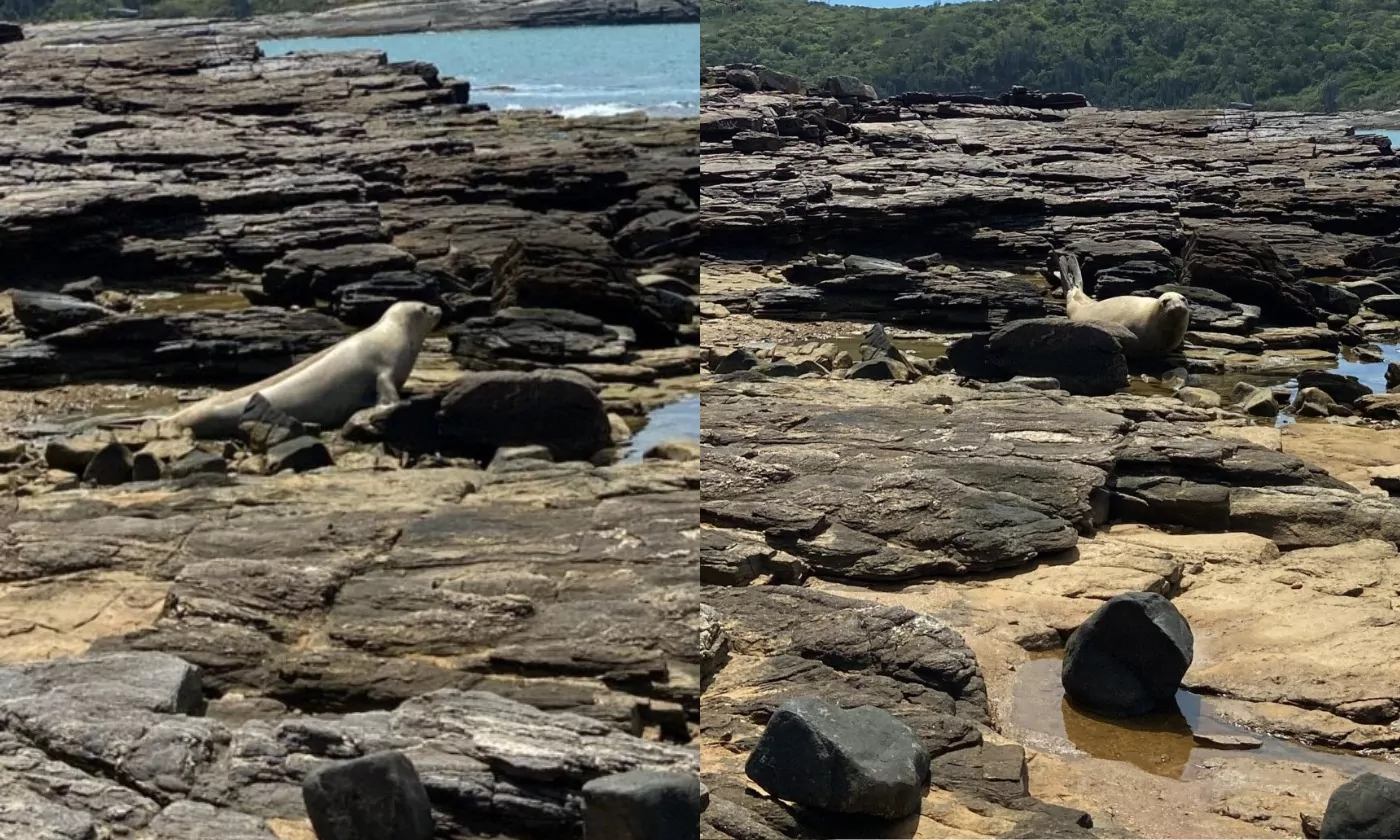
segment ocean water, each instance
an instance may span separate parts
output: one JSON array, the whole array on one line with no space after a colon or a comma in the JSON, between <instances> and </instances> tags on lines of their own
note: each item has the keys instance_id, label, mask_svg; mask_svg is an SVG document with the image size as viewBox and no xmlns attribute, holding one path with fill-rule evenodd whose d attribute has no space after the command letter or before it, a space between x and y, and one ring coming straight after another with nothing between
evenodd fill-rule
<instances>
[{"instance_id":1,"label":"ocean water","mask_svg":"<svg viewBox=\"0 0 1400 840\"><path fill-rule=\"evenodd\" d=\"M627 448L624 462L634 462L642 460L646 451L656 444L679 439L698 441L700 434L701 401L698 395L685 397L654 410L648 416L647 424L637 432Z\"/></svg>"},{"instance_id":2,"label":"ocean water","mask_svg":"<svg viewBox=\"0 0 1400 840\"><path fill-rule=\"evenodd\" d=\"M1363 129L1357 128L1356 134L1379 134L1389 138L1393 149L1400 153L1400 129Z\"/></svg>"},{"instance_id":3,"label":"ocean water","mask_svg":"<svg viewBox=\"0 0 1400 840\"><path fill-rule=\"evenodd\" d=\"M699 24L659 24L651 25L545 28L511 30L422 33L365 37L292 39L263 42L264 53L272 57L298 51L328 51L366 49L384 50L390 61L422 60L435 64L443 75L471 80L471 101L488 103L493 110L546 109L568 117L608 115L640 110L657 117L691 117L699 115Z\"/></svg>"}]
</instances>

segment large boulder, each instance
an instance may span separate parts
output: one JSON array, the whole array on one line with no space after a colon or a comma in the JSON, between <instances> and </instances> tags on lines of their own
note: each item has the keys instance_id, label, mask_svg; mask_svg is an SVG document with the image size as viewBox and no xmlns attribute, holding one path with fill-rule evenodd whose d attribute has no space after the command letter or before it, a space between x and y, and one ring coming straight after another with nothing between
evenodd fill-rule
<instances>
[{"instance_id":1,"label":"large boulder","mask_svg":"<svg viewBox=\"0 0 1400 840\"><path fill-rule=\"evenodd\" d=\"M1270 244L1253 234L1221 227L1196 230L1189 238L1184 252L1183 285L1205 287L1224 294L1235 301L1261 307L1265 321L1288 325L1314 325L1320 317L1311 294L1301 286Z\"/></svg>"},{"instance_id":2,"label":"large boulder","mask_svg":"<svg viewBox=\"0 0 1400 840\"><path fill-rule=\"evenodd\" d=\"M550 234L515 240L493 264L493 306L498 310L516 307L570 310L633 329L641 346L648 347L675 346L676 330L667 322L651 291L642 286L628 270L622 258L610 243L598 236L562 228Z\"/></svg>"},{"instance_id":3,"label":"large boulder","mask_svg":"<svg viewBox=\"0 0 1400 840\"><path fill-rule=\"evenodd\" d=\"M1193 637L1187 621L1167 598L1152 592L1128 592L1108 600L1071 634L1066 646L1062 669L1062 680L1066 696L1075 704L1097 714L1117 718L1139 716L1170 705L1193 658Z\"/></svg>"},{"instance_id":4,"label":"large boulder","mask_svg":"<svg viewBox=\"0 0 1400 840\"><path fill-rule=\"evenodd\" d=\"M1068 392L1085 395L1106 395L1128 386L1128 371L1122 345L1133 338L1121 325L1092 322L1072 322L1065 319L1044 318L1015 321L990 334L975 334L951 345L947 356L958 374L980 380L1003 381L1017 376L1054 378Z\"/></svg>"},{"instance_id":5,"label":"large boulder","mask_svg":"<svg viewBox=\"0 0 1400 840\"><path fill-rule=\"evenodd\" d=\"M869 705L845 710L813 696L787 701L774 712L746 764L746 775L775 797L822 810L894 820L917 812L929 772L930 754L912 730L888 712Z\"/></svg>"},{"instance_id":6,"label":"large boulder","mask_svg":"<svg viewBox=\"0 0 1400 840\"><path fill-rule=\"evenodd\" d=\"M11 294L15 319L20 323L26 335L32 338L47 335L104 318L116 314L102 306L84 301L72 296L39 291L13 290Z\"/></svg>"},{"instance_id":7,"label":"large boulder","mask_svg":"<svg viewBox=\"0 0 1400 840\"><path fill-rule=\"evenodd\" d=\"M444 452L456 452L487 463L498 448L536 444L548 447L555 461L586 460L612 444L611 428L605 408L588 377L560 372L528 372L498 371L466 374L449 387L443 396L438 414L439 442Z\"/></svg>"},{"instance_id":8,"label":"large boulder","mask_svg":"<svg viewBox=\"0 0 1400 840\"><path fill-rule=\"evenodd\" d=\"M1321 827L1321 838L1400 838L1400 782L1370 773L1364 773L1339 786L1329 798Z\"/></svg>"}]
</instances>

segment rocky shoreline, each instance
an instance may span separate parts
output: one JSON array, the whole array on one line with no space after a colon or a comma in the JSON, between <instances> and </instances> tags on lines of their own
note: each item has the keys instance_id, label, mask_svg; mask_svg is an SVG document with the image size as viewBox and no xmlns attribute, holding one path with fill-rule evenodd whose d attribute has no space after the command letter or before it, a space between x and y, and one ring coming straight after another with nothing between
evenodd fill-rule
<instances>
[{"instance_id":1,"label":"rocky shoreline","mask_svg":"<svg viewBox=\"0 0 1400 840\"><path fill-rule=\"evenodd\" d=\"M264 15L242 20L185 18L134 20L125 19L52 23L23 27L28 36L53 44L104 43L147 39L154 31L168 37L215 35L262 40L320 37L347 37L469 30L567 26L699 23L699 4L693 0L642 0L622 5L604 2L569 0L523 3L501 0L392 0L353 4L316 13L292 13Z\"/></svg>"},{"instance_id":2,"label":"rocky shoreline","mask_svg":"<svg viewBox=\"0 0 1400 840\"><path fill-rule=\"evenodd\" d=\"M590 781L619 779L593 798L621 808L671 777L623 776L629 770L696 773L700 665L694 536L699 474L693 439L632 441L654 411L694 392L699 371L696 122L628 117L569 120L539 112L490 113L470 102L470 85L421 62L390 63L376 51L264 59L251 37L195 23L121 22L30 27L26 40L0 46L0 241L9 287L0 298L0 812L0 834L33 837L310 839L312 788L324 808L341 763L401 752L420 777L437 837L559 837L581 832ZM369 325L397 300L425 301L444 312L395 406L332 429L306 425L250 401L235 440L198 440L158 423L113 427L103 416L153 413L273 374Z\"/></svg>"},{"instance_id":3,"label":"rocky shoreline","mask_svg":"<svg viewBox=\"0 0 1400 840\"><path fill-rule=\"evenodd\" d=\"M880 836L1300 836L1314 830L1332 790L1355 773L1400 774L1385 758L1400 746L1393 665L1395 610L1400 604L1400 510L1385 471L1400 458L1391 387L1400 382L1392 301L1400 286L1400 164L1386 140L1354 129L1385 125L1384 116L1104 112L1075 97L1016 90L998 99L911 94L884 100L848 76L811 84L767 67L707 68L702 89L702 342L711 376L702 393L702 599L709 628L701 731L702 775L712 792L704 836L716 838ZM873 705L909 727L932 758L927 789L912 816L837 825L758 786L750 769L763 727L787 704L814 696L844 708ZM1040 667L1105 600L1130 591L1165 595L1189 624L1197 646L1183 683L1200 714L1122 728L1078 713ZM1065 321L1055 273L1058 252L1076 255L1090 290L1100 295L1186 295L1193 319L1183 352L1150 364L1126 359L1113 332ZM1348 756L1312 753L1286 739L1343 750Z\"/></svg>"}]
</instances>

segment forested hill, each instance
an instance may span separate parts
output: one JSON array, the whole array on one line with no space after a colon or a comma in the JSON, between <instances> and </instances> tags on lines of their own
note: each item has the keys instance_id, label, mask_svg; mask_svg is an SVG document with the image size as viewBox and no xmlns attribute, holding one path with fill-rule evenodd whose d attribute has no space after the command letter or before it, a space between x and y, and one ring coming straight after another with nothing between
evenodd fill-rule
<instances>
[{"instance_id":1,"label":"forested hill","mask_svg":"<svg viewBox=\"0 0 1400 840\"><path fill-rule=\"evenodd\" d=\"M704 0L702 7L702 59L706 65L740 62L760 63L810 79L848 73L874 85L881 96L908 90L1001 92L1016 83L1049 91L1080 91L1098 106L1148 108L1217 107L1236 100L1274 109L1326 110L1400 107L1400 0L1005 0L898 9L876 9L791 0Z\"/></svg>"}]
</instances>

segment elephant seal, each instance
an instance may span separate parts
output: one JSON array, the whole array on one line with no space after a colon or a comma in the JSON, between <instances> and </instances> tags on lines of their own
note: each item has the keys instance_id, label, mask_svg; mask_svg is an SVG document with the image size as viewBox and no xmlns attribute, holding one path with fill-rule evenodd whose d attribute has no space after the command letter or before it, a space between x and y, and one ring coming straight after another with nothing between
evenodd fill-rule
<instances>
[{"instance_id":1,"label":"elephant seal","mask_svg":"<svg viewBox=\"0 0 1400 840\"><path fill-rule=\"evenodd\" d=\"M1116 296L1098 302L1084 293L1082 276L1077 259L1071 254L1062 254L1059 259L1061 283L1065 293L1066 310L1070 320L1078 322L1110 322L1126 327L1136 340L1124 343L1124 355L1129 358L1147 358L1163 356L1179 348L1189 327L1190 309L1185 297L1175 292L1167 292L1156 298L1136 296Z\"/></svg>"},{"instance_id":2,"label":"elephant seal","mask_svg":"<svg viewBox=\"0 0 1400 840\"><path fill-rule=\"evenodd\" d=\"M233 391L217 394L165 417L143 418L190 429L197 438L233 437L248 398L259 392L275 407L301 421L338 429L359 409L399 402L399 391L410 374L426 336L437 326L442 313L439 308L419 302L394 303L373 325L271 377Z\"/></svg>"}]
</instances>

